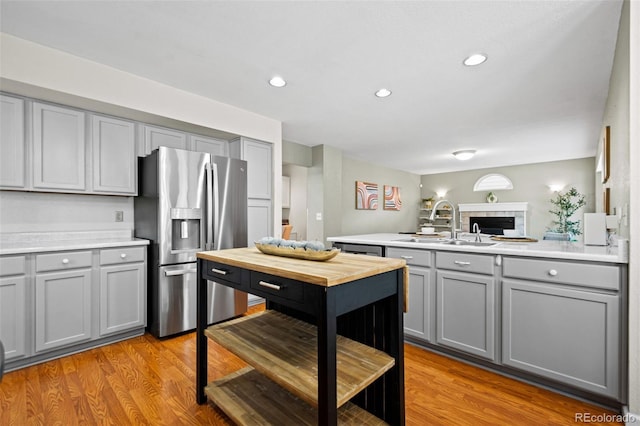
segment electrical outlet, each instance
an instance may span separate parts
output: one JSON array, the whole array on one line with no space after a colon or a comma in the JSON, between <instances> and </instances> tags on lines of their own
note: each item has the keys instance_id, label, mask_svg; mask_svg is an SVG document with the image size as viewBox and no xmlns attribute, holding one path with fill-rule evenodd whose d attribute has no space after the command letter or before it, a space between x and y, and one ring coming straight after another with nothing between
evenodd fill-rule
<instances>
[{"instance_id":1,"label":"electrical outlet","mask_svg":"<svg viewBox=\"0 0 640 426\"><path fill-rule=\"evenodd\" d=\"M317 221L321 221L322 219L322 214L321 212L317 212L316 215L316 219Z\"/></svg>"},{"instance_id":2,"label":"electrical outlet","mask_svg":"<svg viewBox=\"0 0 640 426\"><path fill-rule=\"evenodd\" d=\"M115 214L115 221L118 222L123 222L123 211L116 211Z\"/></svg>"}]
</instances>

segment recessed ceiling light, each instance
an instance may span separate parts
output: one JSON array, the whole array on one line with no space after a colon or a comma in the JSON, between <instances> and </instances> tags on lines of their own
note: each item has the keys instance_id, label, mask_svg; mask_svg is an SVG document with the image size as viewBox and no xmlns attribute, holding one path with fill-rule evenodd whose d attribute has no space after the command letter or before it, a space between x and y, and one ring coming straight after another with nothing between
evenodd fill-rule
<instances>
[{"instance_id":1,"label":"recessed ceiling light","mask_svg":"<svg viewBox=\"0 0 640 426\"><path fill-rule=\"evenodd\" d=\"M287 84L285 80L282 77L276 76L269 80L269 84L275 87L283 87Z\"/></svg>"},{"instance_id":2,"label":"recessed ceiling light","mask_svg":"<svg viewBox=\"0 0 640 426\"><path fill-rule=\"evenodd\" d=\"M478 53L479 54L474 54L466 58L463 62L464 65L469 66L474 66L479 65L483 63L487 60L487 56L486 54Z\"/></svg>"},{"instance_id":3,"label":"recessed ceiling light","mask_svg":"<svg viewBox=\"0 0 640 426\"><path fill-rule=\"evenodd\" d=\"M452 155L459 160L463 160L462 161L471 159L475 154L477 152L474 150L462 150L454 152L453 151Z\"/></svg>"},{"instance_id":4,"label":"recessed ceiling light","mask_svg":"<svg viewBox=\"0 0 640 426\"><path fill-rule=\"evenodd\" d=\"M382 88L375 92L375 96L379 97L380 98L384 98L390 96L392 92L389 90L385 88Z\"/></svg>"}]
</instances>

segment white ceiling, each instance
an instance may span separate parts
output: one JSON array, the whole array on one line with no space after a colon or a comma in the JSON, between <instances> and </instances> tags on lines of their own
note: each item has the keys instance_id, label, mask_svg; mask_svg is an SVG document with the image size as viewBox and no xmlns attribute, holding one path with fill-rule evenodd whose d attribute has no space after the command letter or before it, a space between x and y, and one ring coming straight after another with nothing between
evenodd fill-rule
<instances>
[{"instance_id":1,"label":"white ceiling","mask_svg":"<svg viewBox=\"0 0 640 426\"><path fill-rule=\"evenodd\" d=\"M579 158L595 156L607 94L621 8L621 0L555 1L247 1L0 1L1 31L282 121L284 140L311 146L323 144L340 148L347 156L378 165L423 174ZM467 55L480 51L489 55L488 62L472 69L461 64ZM477 149L474 159L460 163L450 153L462 149ZM268 86L267 80L278 73L289 82L281 90ZM394 93L387 99L377 99L373 93L384 86Z\"/></svg>"}]
</instances>

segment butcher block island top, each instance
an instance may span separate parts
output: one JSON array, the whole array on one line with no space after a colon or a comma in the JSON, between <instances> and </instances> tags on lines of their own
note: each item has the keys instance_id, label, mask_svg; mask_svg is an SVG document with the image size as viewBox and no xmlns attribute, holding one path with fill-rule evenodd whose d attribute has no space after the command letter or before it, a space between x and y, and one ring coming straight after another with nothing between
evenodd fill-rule
<instances>
[{"instance_id":1,"label":"butcher block island top","mask_svg":"<svg viewBox=\"0 0 640 426\"><path fill-rule=\"evenodd\" d=\"M201 405L209 398L236 423L241 425L266 424L334 425L338 424L375 425L381 424L404 425L403 297L407 275L405 259L384 258L342 253L326 261L306 260L265 254L254 248L238 248L198 253L198 298L196 399ZM208 326L206 316L208 287L207 280L266 298L266 311ZM249 366L223 378L207 383L207 340L214 341L244 360Z\"/></svg>"},{"instance_id":2,"label":"butcher block island top","mask_svg":"<svg viewBox=\"0 0 640 426\"><path fill-rule=\"evenodd\" d=\"M201 252L196 255L205 260L209 260L287 278L327 287L337 285L405 267L406 263L404 259L385 258L342 253L327 261L321 261L303 260L265 254L254 248L238 248L216 251Z\"/></svg>"}]
</instances>

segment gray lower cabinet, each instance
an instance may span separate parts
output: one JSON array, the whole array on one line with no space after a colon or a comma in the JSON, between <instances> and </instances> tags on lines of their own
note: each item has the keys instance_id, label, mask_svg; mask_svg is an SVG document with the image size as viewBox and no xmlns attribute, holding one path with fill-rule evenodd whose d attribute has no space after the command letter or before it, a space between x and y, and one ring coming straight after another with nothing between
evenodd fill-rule
<instances>
[{"instance_id":1,"label":"gray lower cabinet","mask_svg":"<svg viewBox=\"0 0 640 426\"><path fill-rule=\"evenodd\" d=\"M458 252L436 252L436 291L437 295L436 312L436 340L438 344L492 361L496 361L496 281L493 274L495 258L489 255L481 255Z\"/></svg>"},{"instance_id":2,"label":"gray lower cabinet","mask_svg":"<svg viewBox=\"0 0 640 426\"><path fill-rule=\"evenodd\" d=\"M101 250L100 257L101 266L100 271L100 336L108 335L137 327L144 327L146 323L146 285L145 250L141 247L127 248Z\"/></svg>"},{"instance_id":3,"label":"gray lower cabinet","mask_svg":"<svg viewBox=\"0 0 640 426\"><path fill-rule=\"evenodd\" d=\"M25 337L26 331L26 279L25 256L8 256L0 258L0 339L5 349L5 359L9 361L15 358L19 358L26 355L26 341Z\"/></svg>"},{"instance_id":4,"label":"gray lower cabinet","mask_svg":"<svg viewBox=\"0 0 640 426\"><path fill-rule=\"evenodd\" d=\"M91 339L91 268L84 268L66 271L37 274L35 282L35 351L40 352L58 348Z\"/></svg>"},{"instance_id":5,"label":"gray lower cabinet","mask_svg":"<svg viewBox=\"0 0 640 426\"><path fill-rule=\"evenodd\" d=\"M503 364L601 395L616 398L621 397L621 356L622 338L620 280L620 270L617 266L586 264L575 262L550 261L514 258L505 258L502 288L502 352Z\"/></svg>"},{"instance_id":6,"label":"gray lower cabinet","mask_svg":"<svg viewBox=\"0 0 640 426\"><path fill-rule=\"evenodd\" d=\"M404 332L406 336L411 336L427 342L434 343L435 339L435 307L436 289L432 279L431 260L432 251L392 247L388 247L386 251L386 257L400 258L405 259L409 268L409 277L407 301L408 303L407 310L404 316Z\"/></svg>"}]
</instances>

